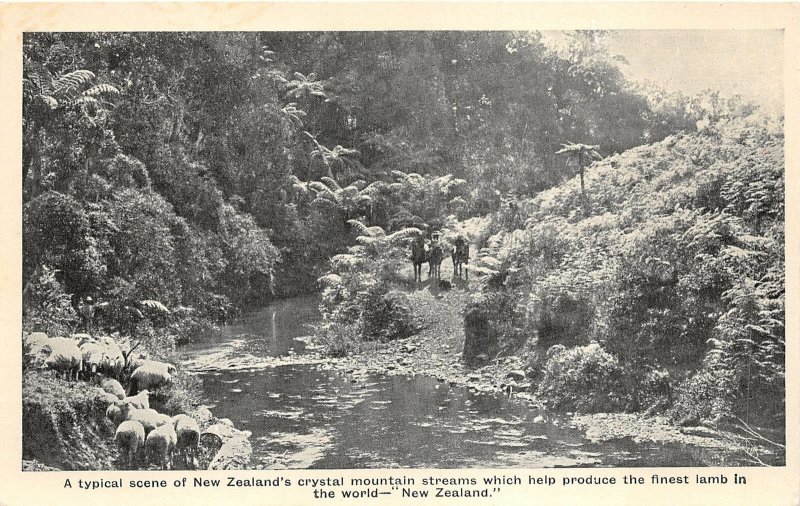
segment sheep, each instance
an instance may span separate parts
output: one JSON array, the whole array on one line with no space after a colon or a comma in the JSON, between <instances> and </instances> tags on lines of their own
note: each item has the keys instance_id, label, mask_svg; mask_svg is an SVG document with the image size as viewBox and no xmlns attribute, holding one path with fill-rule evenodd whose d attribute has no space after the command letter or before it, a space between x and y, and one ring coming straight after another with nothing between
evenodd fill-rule
<instances>
[{"instance_id":1,"label":"sheep","mask_svg":"<svg viewBox=\"0 0 800 506\"><path fill-rule=\"evenodd\" d=\"M191 417L185 414L179 414L172 417L176 434L177 435L176 452L180 453L183 458L185 469L195 469L197 465L197 453L199 445L200 431L198 423Z\"/></svg>"},{"instance_id":2,"label":"sheep","mask_svg":"<svg viewBox=\"0 0 800 506\"><path fill-rule=\"evenodd\" d=\"M177 441L177 435L171 423L167 423L152 430L147 436L145 442L146 454L148 464L152 463L159 464L162 469L171 469L173 464L173 454Z\"/></svg>"},{"instance_id":3,"label":"sheep","mask_svg":"<svg viewBox=\"0 0 800 506\"><path fill-rule=\"evenodd\" d=\"M45 366L65 375L65 379L77 379L81 370L82 362L82 355L80 350L77 345L76 341L64 338L51 338L47 344L51 351L50 355L45 362Z\"/></svg>"},{"instance_id":4,"label":"sheep","mask_svg":"<svg viewBox=\"0 0 800 506\"><path fill-rule=\"evenodd\" d=\"M121 376L125 362L124 355L121 349L114 339L109 336L102 336L98 340L104 348L104 355L99 367L99 371L118 379L122 377Z\"/></svg>"},{"instance_id":5,"label":"sheep","mask_svg":"<svg viewBox=\"0 0 800 506\"><path fill-rule=\"evenodd\" d=\"M133 349L131 349L123 370L126 375L130 375L135 370L142 365L149 361L148 354L145 352L141 351L133 355Z\"/></svg>"},{"instance_id":6,"label":"sheep","mask_svg":"<svg viewBox=\"0 0 800 506\"><path fill-rule=\"evenodd\" d=\"M101 397L105 402L105 403L110 405L115 404L119 401L118 397L115 395L107 392L100 389L100 393Z\"/></svg>"},{"instance_id":7,"label":"sheep","mask_svg":"<svg viewBox=\"0 0 800 506\"><path fill-rule=\"evenodd\" d=\"M127 411L125 419L130 420L135 420L140 422L144 426L146 434L158 427L167 424L172 424L172 420L169 416L159 413L152 409L133 409L123 408L123 412Z\"/></svg>"},{"instance_id":8,"label":"sheep","mask_svg":"<svg viewBox=\"0 0 800 506\"><path fill-rule=\"evenodd\" d=\"M153 391L157 391L158 389L171 383L173 374L177 371L174 365L162 362L148 360L134 370L130 377L129 394L134 393L140 389L147 389Z\"/></svg>"},{"instance_id":9,"label":"sheep","mask_svg":"<svg viewBox=\"0 0 800 506\"><path fill-rule=\"evenodd\" d=\"M134 468L134 461L137 457L140 450L144 448L145 442L145 430L143 426L140 422L133 420L122 421L116 430L115 437L115 442L119 448L121 453L120 457L125 461L128 469Z\"/></svg>"},{"instance_id":10,"label":"sheep","mask_svg":"<svg viewBox=\"0 0 800 506\"><path fill-rule=\"evenodd\" d=\"M82 342L79 346L82 356L83 365L82 367L87 380L97 374L100 367L104 360L106 349L104 345L99 342L90 340Z\"/></svg>"},{"instance_id":11,"label":"sheep","mask_svg":"<svg viewBox=\"0 0 800 506\"><path fill-rule=\"evenodd\" d=\"M125 421L126 415L123 408L120 404L110 404L106 410L106 417L116 426L118 426Z\"/></svg>"},{"instance_id":12,"label":"sheep","mask_svg":"<svg viewBox=\"0 0 800 506\"><path fill-rule=\"evenodd\" d=\"M50 349L48 344L50 339L45 332L34 332L23 336L23 342L27 349L25 353L27 357L31 357L31 364L37 367L42 367L45 361L48 357L50 353Z\"/></svg>"},{"instance_id":13,"label":"sheep","mask_svg":"<svg viewBox=\"0 0 800 506\"><path fill-rule=\"evenodd\" d=\"M115 396L120 400L123 400L125 397L125 391L121 384L115 379L100 375L96 375L94 380L104 391Z\"/></svg>"},{"instance_id":14,"label":"sheep","mask_svg":"<svg viewBox=\"0 0 800 506\"><path fill-rule=\"evenodd\" d=\"M149 390L143 390L136 395L123 398L122 402L126 404L130 404L132 408L141 409L147 409L150 407L149 402Z\"/></svg>"}]
</instances>

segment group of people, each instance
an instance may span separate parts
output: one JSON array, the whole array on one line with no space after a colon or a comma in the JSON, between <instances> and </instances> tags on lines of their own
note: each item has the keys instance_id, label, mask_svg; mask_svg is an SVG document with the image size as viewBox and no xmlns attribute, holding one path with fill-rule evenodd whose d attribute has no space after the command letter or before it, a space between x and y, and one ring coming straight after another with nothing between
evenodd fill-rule
<instances>
[{"instance_id":1,"label":"group of people","mask_svg":"<svg viewBox=\"0 0 800 506\"><path fill-rule=\"evenodd\" d=\"M433 233L429 242L421 235L416 236L411 244L411 258L414 269L414 282L421 282L422 266L426 261L429 265L428 278L441 279L440 268L444 257L446 246L442 241L440 233ZM464 236L460 235L455 239L451 254L453 265L453 275L460 278L464 273L468 281L468 273L467 266L469 258L469 243Z\"/></svg>"}]
</instances>

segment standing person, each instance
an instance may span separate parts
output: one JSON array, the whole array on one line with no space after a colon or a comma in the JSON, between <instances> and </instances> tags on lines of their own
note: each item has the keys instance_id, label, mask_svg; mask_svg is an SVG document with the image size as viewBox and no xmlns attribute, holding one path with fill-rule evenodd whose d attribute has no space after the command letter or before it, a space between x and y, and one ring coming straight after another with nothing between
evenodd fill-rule
<instances>
[{"instance_id":1,"label":"standing person","mask_svg":"<svg viewBox=\"0 0 800 506\"><path fill-rule=\"evenodd\" d=\"M78 312L82 322L82 324L86 333L92 334L93 330L93 320L95 312L95 307L91 297L87 297L79 303Z\"/></svg>"}]
</instances>

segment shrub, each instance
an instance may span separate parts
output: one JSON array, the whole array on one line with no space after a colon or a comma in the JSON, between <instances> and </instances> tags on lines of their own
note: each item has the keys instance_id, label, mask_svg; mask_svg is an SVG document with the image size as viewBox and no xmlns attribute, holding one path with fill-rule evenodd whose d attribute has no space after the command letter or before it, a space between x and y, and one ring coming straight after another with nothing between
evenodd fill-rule
<instances>
[{"instance_id":1,"label":"shrub","mask_svg":"<svg viewBox=\"0 0 800 506\"><path fill-rule=\"evenodd\" d=\"M193 315L190 315L171 324L168 328L171 334L175 335L176 345L181 345L197 341L210 336L217 328L214 324L204 318L200 318Z\"/></svg>"},{"instance_id":2,"label":"shrub","mask_svg":"<svg viewBox=\"0 0 800 506\"><path fill-rule=\"evenodd\" d=\"M625 408L625 399L622 378L622 370L616 358L608 353L597 342L585 346L566 349L555 349L546 362L542 378L537 390L537 395L549 408L561 411L573 410L580 412L614 411Z\"/></svg>"},{"instance_id":3,"label":"shrub","mask_svg":"<svg viewBox=\"0 0 800 506\"><path fill-rule=\"evenodd\" d=\"M488 360L500 354L506 354L518 351L527 341L529 336L524 329L524 315L519 305L519 294L509 289L499 291L488 291L471 299L466 308L464 320L465 330L465 339L463 359L470 366L480 365L484 360L478 358L483 355Z\"/></svg>"},{"instance_id":4,"label":"shrub","mask_svg":"<svg viewBox=\"0 0 800 506\"><path fill-rule=\"evenodd\" d=\"M29 282L23 291L23 327L27 330L41 330L52 336L70 334L77 324L78 316L71 304L69 295L65 293L63 288L56 278L55 271L44 265Z\"/></svg>"},{"instance_id":5,"label":"shrub","mask_svg":"<svg viewBox=\"0 0 800 506\"><path fill-rule=\"evenodd\" d=\"M398 291L388 291L384 284L376 284L369 290L359 295L360 303L362 310L360 323L363 338L367 340L377 339L384 341L405 338L419 331L419 325L415 322L407 296L403 293Z\"/></svg>"},{"instance_id":6,"label":"shrub","mask_svg":"<svg viewBox=\"0 0 800 506\"><path fill-rule=\"evenodd\" d=\"M158 396L154 397L154 409L166 414L172 416L182 413L188 413L199 405L201 401L201 394L202 388L201 381L197 376L191 375L183 371L178 371L173 377L172 383L166 387L160 390Z\"/></svg>"},{"instance_id":7,"label":"shrub","mask_svg":"<svg viewBox=\"0 0 800 506\"><path fill-rule=\"evenodd\" d=\"M345 325L337 323L328 323L320 325L316 330L315 334L320 343L323 347L327 355L333 357L344 357L359 349L361 340L357 328L353 325Z\"/></svg>"},{"instance_id":8,"label":"shrub","mask_svg":"<svg viewBox=\"0 0 800 506\"><path fill-rule=\"evenodd\" d=\"M717 421L732 412L736 394L734 372L719 368L717 369L702 369L679 385L677 389L676 402L671 414L673 419L677 421L690 419L698 421L705 419Z\"/></svg>"}]
</instances>

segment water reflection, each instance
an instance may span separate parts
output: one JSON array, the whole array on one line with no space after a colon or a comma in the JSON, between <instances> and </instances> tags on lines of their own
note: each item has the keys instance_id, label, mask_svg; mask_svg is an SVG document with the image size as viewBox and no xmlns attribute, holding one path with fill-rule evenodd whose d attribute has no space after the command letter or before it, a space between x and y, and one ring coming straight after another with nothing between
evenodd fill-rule
<instances>
[{"instance_id":1,"label":"water reflection","mask_svg":"<svg viewBox=\"0 0 800 506\"><path fill-rule=\"evenodd\" d=\"M675 445L641 443L627 440L591 444L563 418L508 401L504 397L477 393L450 386L427 377L366 375L354 378L326 367L324 363L308 363L301 360L285 365L271 358L301 355L305 346L294 338L306 334L305 324L319 320L316 298L303 298L283 301L240 320L209 341L194 344L184 350L189 364L206 371L201 373L206 401L213 406L214 415L232 419L237 426L252 432L254 467L325 468L362 468L421 467L444 468L479 467L682 466L702 465L703 451ZM222 363L225 368L214 370L203 365Z\"/></svg>"}]
</instances>

